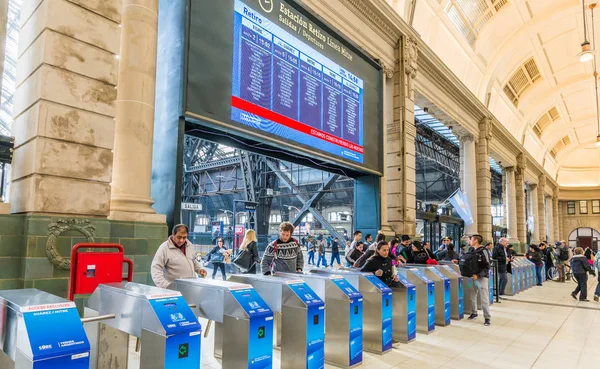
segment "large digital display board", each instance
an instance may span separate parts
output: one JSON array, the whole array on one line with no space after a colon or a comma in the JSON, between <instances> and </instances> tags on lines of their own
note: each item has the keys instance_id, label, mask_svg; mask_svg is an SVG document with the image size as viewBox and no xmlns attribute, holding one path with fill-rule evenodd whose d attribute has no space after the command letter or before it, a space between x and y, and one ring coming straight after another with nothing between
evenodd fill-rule
<instances>
[{"instance_id":1,"label":"large digital display board","mask_svg":"<svg viewBox=\"0 0 600 369\"><path fill-rule=\"evenodd\" d=\"M382 173L382 87L383 79L381 69L375 62L293 0L223 0L216 2L192 0L189 15L189 48L187 58L187 80L185 102L185 115L226 132L266 144L274 148L373 173Z\"/></svg>"}]
</instances>

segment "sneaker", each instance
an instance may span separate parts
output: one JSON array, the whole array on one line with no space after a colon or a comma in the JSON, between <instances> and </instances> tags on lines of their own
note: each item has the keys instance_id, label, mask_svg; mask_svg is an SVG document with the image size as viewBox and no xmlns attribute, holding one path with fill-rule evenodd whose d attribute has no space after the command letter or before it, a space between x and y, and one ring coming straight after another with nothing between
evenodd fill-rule
<instances>
[{"instance_id":1,"label":"sneaker","mask_svg":"<svg viewBox=\"0 0 600 369\"><path fill-rule=\"evenodd\" d=\"M573 292L571 295L573 299L577 300L577 295Z\"/></svg>"},{"instance_id":2,"label":"sneaker","mask_svg":"<svg viewBox=\"0 0 600 369\"><path fill-rule=\"evenodd\" d=\"M472 320L478 317L478 314L476 313L472 313L468 318L468 320Z\"/></svg>"},{"instance_id":3,"label":"sneaker","mask_svg":"<svg viewBox=\"0 0 600 369\"><path fill-rule=\"evenodd\" d=\"M491 323L490 319L485 319L484 326L490 326L491 324Z\"/></svg>"},{"instance_id":4,"label":"sneaker","mask_svg":"<svg viewBox=\"0 0 600 369\"><path fill-rule=\"evenodd\" d=\"M594 295L593 299L594 299L595 302L598 302L600 298L598 295Z\"/></svg>"}]
</instances>

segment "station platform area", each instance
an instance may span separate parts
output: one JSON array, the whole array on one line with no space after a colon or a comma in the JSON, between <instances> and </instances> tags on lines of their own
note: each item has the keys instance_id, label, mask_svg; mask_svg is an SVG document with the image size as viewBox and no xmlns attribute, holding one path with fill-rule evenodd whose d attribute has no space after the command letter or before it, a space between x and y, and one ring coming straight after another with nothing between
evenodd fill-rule
<instances>
[{"instance_id":1,"label":"station platform area","mask_svg":"<svg viewBox=\"0 0 600 369\"><path fill-rule=\"evenodd\" d=\"M570 293L576 287L572 281L562 284L549 281L542 287L536 287L492 305L492 326L484 327L482 313L475 321L453 321L450 326L436 329L436 333L429 335L418 334L416 340L408 344L396 343L392 351L382 356L365 353L362 368L369 369L406 368L474 369L487 368L510 369L532 368L537 369L553 368L572 369L597 367L598 343L600 339L600 304L593 302L580 302L572 299ZM220 369L221 365L212 355L213 329L208 337L202 339L202 369ZM129 368L139 368L139 353L135 353L135 338L130 341ZM273 368L280 368L280 351L274 350ZM590 277L588 298L592 299L596 281ZM206 320L201 319L202 327L206 327ZM329 365L324 365L328 369L336 367Z\"/></svg>"}]
</instances>

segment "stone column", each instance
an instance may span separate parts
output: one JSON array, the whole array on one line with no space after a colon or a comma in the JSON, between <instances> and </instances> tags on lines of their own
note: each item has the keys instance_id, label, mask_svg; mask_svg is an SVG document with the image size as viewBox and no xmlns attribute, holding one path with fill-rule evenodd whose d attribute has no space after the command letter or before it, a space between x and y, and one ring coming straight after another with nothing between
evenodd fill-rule
<instances>
[{"instance_id":1,"label":"stone column","mask_svg":"<svg viewBox=\"0 0 600 369\"><path fill-rule=\"evenodd\" d=\"M526 156L522 153L517 156L517 166L515 172L515 190L516 208L517 230L517 237L519 241L519 247L515 246L520 252L524 252L526 249L527 238L526 215L526 209L524 187L524 178L526 167Z\"/></svg>"},{"instance_id":2,"label":"stone column","mask_svg":"<svg viewBox=\"0 0 600 369\"><path fill-rule=\"evenodd\" d=\"M544 174L543 174L538 177L538 221L537 223L539 231L539 238L540 242L547 240L547 236L546 211L545 194L546 178Z\"/></svg>"},{"instance_id":3,"label":"stone column","mask_svg":"<svg viewBox=\"0 0 600 369\"><path fill-rule=\"evenodd\" d=\"M394 237L394 231L390 226L388 220L388 167L388 160L387 156L388 148L388 144L387 129L385 130L381 149L385 155L383 155L383 175L380 179L380 191L381 203L380 210L381 228L379 232L384 234L388 237ZM383 90L384 108L384 127L392 126L394 119L394 92L395 82L394 77L395 73L394 68L390 67L387 65L383 65L384 73L383 80L384 92Z\"/></svg>"},{"instance_id":4,"label":"stone column","mask_svg":"<svg viewBox=\"0 0 600 369\"><path fill-rule=\"evenodd\" d=\"M564 206L564 202L562 202L558 201L558 209L559 223L558 221L559 234L558 241L560 241L567 238L568 235L565 235L564 229L564 225L563 221L565 212Z\"/></svg>"},{"instance_id":5,"label":"stone column","mask_svg":"<svg viewBox=\"0 0 600 369\"><path fill-rule=\"evenodd\" d=\"M121 43L118 73L119 83L116 103L116 125L114 145L114 164L110 205L110 219L132 221L140 221L162 223L166 222L166 216L156 214L150 194L151 183L155 93L158 25L158 0L124 0L121 30Z\"/></svg>"},{"instance_id":6,"label":"stone column","mask_svg":"<svg viewBox=\"0 0 600 369\"><path fill-rule=\"evenodd\" d=\"M13 110L15 143L13 158L11 192L11 213L64 214L103 217L109 214L110 187L113 159L114 124L117 75L117 55L119 51L119 24L121 20L120 0L94 1L43 1L23 1L21 11L22 21L19 44L20 55L18 62L16 81L17 88Z\"/></svg>"},{"instance_id":7,"label":"stone column","mask_svg":"<svg viewBox=\"0 0 600 369\"><path fill-rule=\"evenodd\" d=\"M547 226L547 234L548 242L554 242L554 229L555 227L554 222L553 203L552 196L547 196L546 199L546 204Z\"/></svg>"},{"instance_id":8,"label":"stone column","mask_svg":"<svg viewBox=\"0 0 600 369\"><path fill-rule=\"evenodd\" d=\"M387 200L387 221L396 234L407 234L414 237L416 230L415 142L416 130L414 123L414 89L413 82L417 72L417 44L415 40L406 37L402 37L396 51L397 56L394 71L394 110L392 124L386 124L386 158Z\"/></svg>"},{"instance_id":9,"label":"stone column","mask_svg":"<svg viewBox=\"0 0 600 369\"><path fill-rule=\"evenodd\" d=\"M506 179L506 188L504 200L507 205L506 207L507 211L506 218L507 222L507 238L509 239L509 243L513 244L519 243L518 234L517 210L516 193L517 188L515 185L515 171L514 167L504 168L504 175Z\"/></svg>"},{"instance_id":10,"label":"stone column","mask_svg":"<svg viewBox=\"0 0 600 369\"><path fill-rule=\"evenodd\" d=\"M555 189L553 193L552 199L553 219L554 226L553 227L553 241L556 242L560 240L560 224L559 226L560 221L559 210L558 193L558 189Z\"/></svg>"},{"instance_id":11,"label":"stone column","mask_svg":"<svg viewBox=\"0 0 600 369\"><path fill-rule=\"evenodd\" d=\"M459 137L460 143L460 151L462 155L461 166L461 188L463 192L465 192L468 199L473 219L473 223L470 225L465 225L464 234L466 236L479 233L478 226L478 215L477 211L478 207L477 184L477 160L475 140L473 136L467 134Z\"/></svg>"},{"instance_id":12,"label":"stone column","mask_svg":"<svg viewBox=\"0 0 600 369\"><path fill-rule=\"evenodd\" d=\"M491 175L490 166L489 145L492 138L492 120L486 117L479 122L479 139L476 145L477 149L477 213L478 229L484 240L492 241L492 226L491 203Z\"/></svg>"},{"instance_id":13,"label":"stone column","mask_svg":"<svg viewBox=\"0 0 600 369\"><path fill-rule=\"evenodd\" d=\"M532 244L539 244L540 240L540 234L539 211L539 197L538 195L539 189L537 184L530 184L529 187L529 210L530 208L529 214L531 214L533 219L533 227L531 241Z\"/></svg>"}]
</instances>

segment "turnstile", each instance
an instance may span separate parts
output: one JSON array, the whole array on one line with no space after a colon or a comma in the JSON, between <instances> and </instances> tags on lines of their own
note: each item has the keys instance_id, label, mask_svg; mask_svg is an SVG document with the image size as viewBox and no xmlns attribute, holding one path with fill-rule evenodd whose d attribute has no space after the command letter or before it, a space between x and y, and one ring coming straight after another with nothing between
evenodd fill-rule
<instances>
[{"instance_id":1,"label":"turnstile","mask_svg":"<svg viewBox=\"0 0 600 369\"><path fill-rule=\"evenodd\" d=\"M325 355L324 347L325 321L325 304L313 290L302 280L291 278L277 278L270 276L247 274L230 275L229 280L252 285L274 313L275 317L274 336L273 344L281 347L281 369L292 369L323 368Z\"/></svg>"},{"instance_id":2,"label":"turnstile","mask_svg":"<svg viewBox=\"0 0 600 369\"><path fill-rule=\"evenodd\" d=\"M55 368L88 369L90 358L90 346L74 303L68 300L34 289L0 290L0 369L46 369Z\"/></svg>"},{"instance_id":3,"label":"turnstile","mask_svg":"<svg viewBox=\"0 0 600 369\"><path fill-rule=\"evenodd\" d=\"M451 294L450 298L451 308L451 318L455 320L460 320L464 318L464 278L458 273L449 265L440 265L438 269L448 278L450 279L450 283L451 287L450 290Z\"/></svg>"},{"instance_id":4,"label":"turnstile","mask_svg":"<svg viewBox=\"0 0 600 369\"><path fill-rule=\"evenodd\" d=\"M319 297L325 301L327 307L325 313L325 361L334 365L344 367L352 367L362 364L363 336L363 295L345 279L338 275L301 274L291 273L276 273L275 276L292 277L301 278L316 292Z\"/></svg>"},{"instance_id":5,"label":"turnstile","mask_svg":"<svg viewBox=\"0 0 600 369\"><path fill-rule=\"evenodd\" d=\"M406 267L411 268L418 268L431 280L435 283L435 323L439 326L446 326L451 324L451 284L450 279L443 274L438 268L437 266L430 266L419 264L406 264Z\"/></svg>"},{"instance_id":6,"label":"turnstile","mask_svg":"<svg viewBox=\"0 0 600 369\"><path fill-rule=\"evenodd\" d=\"M420 333L430 334L435 331L435 283L427 277L419 268L411 268L403 267L398 269L398 273L406 278L409 282L415 286L416 294L416 330Z\"/></svg>"},{"instance_id":7,"label":"turnstile","mask_svg":"<svg viewBox=\"0 0 600 369\"><path fill-rule=\"evenodd\" d=\"M507 273L507 284L505 290L505 295L512 296L516 295L518 292L518 275L513 265L512 269L512 273Z\"/></svg>"},{"instance_id":8,"label":"turnstile","mask_svg":"<svg viewBox=\"0 0 600 369\"><path fill-rule=\"evenodd\" d=\"M222 369L257 368L272 368L273 314L270 308L251 285L226 281L196 278L176 280L176 290L181 292L186 301L198 307L193 310L196 316L215 321L214 350L214 355L222 360Z\"/></svg>"},{"instance_id":9,"label":"turnstile","mask_svg":"<svg viewBox=\"0 0 600 369\"><path fill-rule=\"evenodd\" d=\"M464 305L464 309L468 315L477 310L477 307L473 308L471 305L471 298L473 282L473 278L462 276L463 280L463 289ZM454 270L457 274L461 275L460 269L459 265L451 262L443 261L439 264L447 266Z\"/></svg>"},{"instance_id":10,"label":"turnstile","mask_svg":"<svg viewBox=\"0 0 600 369\"><path fill-rule=\"evenodd\" d=\"M394 318L393 323L394 332L393 337L395 341L406 343L413 341L416 337L417 325L417 300L416 287L404 274L398 274L399 283L396 287L392 289L394 301L394 309L393 314Z\"/></svg>"},{"instance_id":11,"label":"turnstile","mask_svg":"<svg viewBox=\"0 0 600 369\"><path fill-rule=\"evenodd\" d=\"M114 368L115 361L127 363L129 335L140 338L141 344L140 369L197 369L200 365L200 349L201 327L197 319L180 292L158 288L131 282L100 284L88 301L85 311L86 316L115 314L115 318L101 323L87 324L85 328L91 343L91 369Z\"/></svg>"},{"instance_id":12,"label":"turnstile","mask_svg":"<svg viewBox=\"0 0 600 369\"><path fill-rule=\"evenodd\" d=\"M362 294L363 298L363 350L379 354L383 354L391 350L393 341L393 330L392 315L395 307L393 298L392 289L371 273L364 273L357 270L312 269L308 272L315 274L332 275L339 275L346 279L350 284Z\"/></svg>"}]
</instances>

